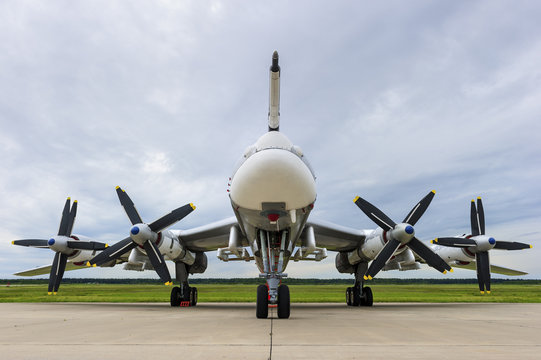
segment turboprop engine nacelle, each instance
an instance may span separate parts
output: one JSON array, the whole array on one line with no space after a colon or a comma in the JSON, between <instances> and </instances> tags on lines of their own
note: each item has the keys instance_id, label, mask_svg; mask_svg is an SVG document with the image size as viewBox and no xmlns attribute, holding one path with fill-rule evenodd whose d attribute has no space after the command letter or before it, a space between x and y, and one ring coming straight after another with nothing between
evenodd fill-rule
<instances>
[{"instance_id":1,"label":"turboprop engine nacelle","mask_svg":"<svg viewBox=\"0 0 541 360\"><path fill-rule=\"evenodd\" d=\"M350 252L337 255L336 265L339 272L349 272L351 269L347 267L346 262L350 265L355 265L361 262L367 262L376 258L376 257L383 248L388 239L387 237L393 235L383 231L380 227L368 235L363 244L358 248ZM404 251L405 247L397 249L396 253L399 254ZM400 241L403 239L397 239Z\"/></svg>"},{"instance_id":2,"label":"turboprop engine nacelle","mask_svg":"<svg viewBox=\"0 0 541 360\"><path fill-rule=\"evenodd\" d=\"M206 271L208 264L208 259L205 253L201 252L197 252L199 253L196 253L195 260L192 265L188 266L188 270L190 274L203 273Z\"/></svg>"},{"instance_id":3,"label":"turboprop engine nacelle","mask_svg":"<svg viewBox=\"0 0 541 360\"><path fill-rule=\"evenodd\" d=\"M181 243L178 237L174 235L171 231L164 231L159 233L156 242L159 250L164 256L171 260L176 262L181 261L188 265L193 265L196 257L195 254L186 249Z\"/></svg>"}]
</instances>

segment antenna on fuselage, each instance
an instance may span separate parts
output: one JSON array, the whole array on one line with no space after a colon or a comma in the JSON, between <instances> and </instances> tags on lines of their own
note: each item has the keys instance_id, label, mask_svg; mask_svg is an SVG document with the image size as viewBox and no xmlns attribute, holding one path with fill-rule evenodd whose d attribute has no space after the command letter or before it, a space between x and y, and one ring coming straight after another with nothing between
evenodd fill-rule
<instances>
[{"instance_id":1,"label":"antenna on fuselage","mask_svg":"<svg viewBox=\"0 0 541 360\"><path fill-rule=\"evenodd\" d=\"M272 59L272 64L270 68L270 92L268 121L269 131L279 131L280 116L280 112L279 108L280 102L280 68L278 64L279 57L277 51L274 51Z\"/></svg>"}]
</instances>

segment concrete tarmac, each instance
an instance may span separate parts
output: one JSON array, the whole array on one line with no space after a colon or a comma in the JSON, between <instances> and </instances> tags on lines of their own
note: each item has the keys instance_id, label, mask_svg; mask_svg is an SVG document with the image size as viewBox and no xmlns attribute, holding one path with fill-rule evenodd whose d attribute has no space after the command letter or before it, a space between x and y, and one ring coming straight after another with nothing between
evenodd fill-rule
<instances>
[{"instance_id":1,"label":"concrete tarmac","mask_svg":"<svg viewBox=\"0 0 541 360\"><path fill-rule=\"evenodd\" d=\"M371 308L354 308L341 304L292 304L291 318L286 320L278 319L273 308L268 320L255 319L255 304L202 303L192 308L172 308L166 303L125 304L109 303L1 303L0 308L0 354L2 359L213 359L451 359L541 359L541 304L458 303L436 304L404 303L377 303Z\"/></svg>"}]
</instances>

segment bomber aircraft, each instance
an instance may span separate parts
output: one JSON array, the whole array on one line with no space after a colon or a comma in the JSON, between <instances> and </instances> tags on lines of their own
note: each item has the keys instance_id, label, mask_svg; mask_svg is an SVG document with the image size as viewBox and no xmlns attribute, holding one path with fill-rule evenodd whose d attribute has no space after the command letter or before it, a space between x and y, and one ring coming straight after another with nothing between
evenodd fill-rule
<instances>
[{"instance_id":1,"label":"bomber aircraft","mask_svg":"<svg viewBox=\"0 0 541 360\"><path fill-rule=\"evenodd\" d=\"M365 282L372 279L381 270L407 270L420 268L420 263L425 263L443 273L452 270L451 266L476 266L486 290L491 290L487 250L493 247L511 250L515 247L525 248L526 244L514 245L504 242L495 243L493 239L484 235L484 217L480 201L478 221L483 224L472 230L472 236L453 238L438 238L432 248L416 238L414 226L427 209L435 194L432 190L412 208L402 222L396 223L375 206L357 195L353 202L377 225L378 229L358 230L323 221L308 219L316 200L315 175L300 147L295 145L280 131L280 70L278 53L274 51L270 71L270 100L268 118L268 131L244 151L239 165L231 176L228 192L235 217L187 230L167 230L195 209L194 204L187 204L150 223L144 222L127 193L120 187L116 188L117 195L132 225L126 238L111 246L72 235L71 231L75 217L76 202L70 212L70 199L66 201L58 234L48 240L30 239L13 241L15 245L49 248L56 253L53 265L17 273L16 275L29 276L50 273L49 293L57 293L64 271L89 266L108 267L123 263L126 270L155 270L167 286L173 283L165 261L170 260L175 263L175 276L180 285L171 289L170 306L195 306L197 302L197 289L189 285L189 274L204 273L207 267L206 252L217 251L217 257L223 261L254 261L267 285L257 286L256 318L267 318L269 305L276 306L278 318L290 318L290 295L288 286L281 283L289 261L320 261L327 257L327 251L337 252L335 264L340 273L355 274L355 284L345 290L347 306L373 306L373 293Z\"/></svg>"}]
</instances>

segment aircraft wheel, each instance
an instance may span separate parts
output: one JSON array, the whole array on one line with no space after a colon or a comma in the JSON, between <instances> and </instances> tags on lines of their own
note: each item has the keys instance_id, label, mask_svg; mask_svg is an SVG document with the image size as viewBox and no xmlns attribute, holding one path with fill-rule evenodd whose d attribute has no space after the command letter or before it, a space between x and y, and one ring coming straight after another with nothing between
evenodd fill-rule
<instances>
[{"instance_id":1,"label":"aircraft wheel","mask_svg":"<svg viewBox=\"0 0 541 360\"><path fill-rule=\"evenodd\" d=\"M356 286L352 288L352 292L351 306L359 306L361 302L360 293L360 288Z\"/></svg>"},{"instance_id":2,"label":"aircraft wheel","mask_svg":"<svg viewBox=\"0 0 541 360\"><path fill-rule=\"evenodd\" d=\"M278 317L281 318L286 318L286 319L290 317L290 294L289 289L287 285L280 285L278 288Z\"/></svg>"},{"instance_id":3,"label":"aircraft wheel","mask_svg":"<svg viewBox=\"0 0 541 360\"><path fill-rule=\"evenodd\" d=\"M178 287L173 287L171 291L170 303L172 307L176 307L180 306L181 299L180 292L180 288Z\"/></svg>"},{"instance_id":4,"label":"aircraft wheel","mask_svg":"<svg viewBox=\"0 0 541 360\"><path fill-rule=\"evenodd\" d=\"M190 290L190 306L196 306L198 301L198 292L196 287L191 287Z\"/></svg>"},{"instance_id":5,"label":"aircraft wheel","mask_svg":"<svg viewBox=\"0 0 541 360\"><path fill-rule=\"evenodd\" d=\"M373 295L372 291L370 287L363 287L363 294L361 298L361 306L373 306Z\"/></svg>"},{"instance_id":6,"label":"aircraft wheel","mask_svg":"<svg viewBox=\"0 0 541 360\"><path fill-rule=\"evenodd\" d=\"M182 290L183 296L181 296L181 302L189 302L191 305L192 297L191 289L187 283L181 285L183 288L183 292ZM180 288L179 289L180 291Z\"/></svg>"},{"instance_id":7,"label":"aircraft wheel","mask_svg":"<svg viewBox=\"0 0 541 360\"><path fill-rule=\"evenodd\" d=\"M347 306L352 306L352 300L351 302L352 294L352 288L350 287L349 286L346 290L346 302Z\"/></svg>"},{"instance_id":8,"label":"aircraft wheel","mask_svg":"<svg viewBox=\"0 0 541 360\"><path fill-rule=\"evenodd\" d=\"M264 319L268 317L268 289L266 285L259 285L257 289L256 315L257 318Z\"/></svg>"}]
</instances>

